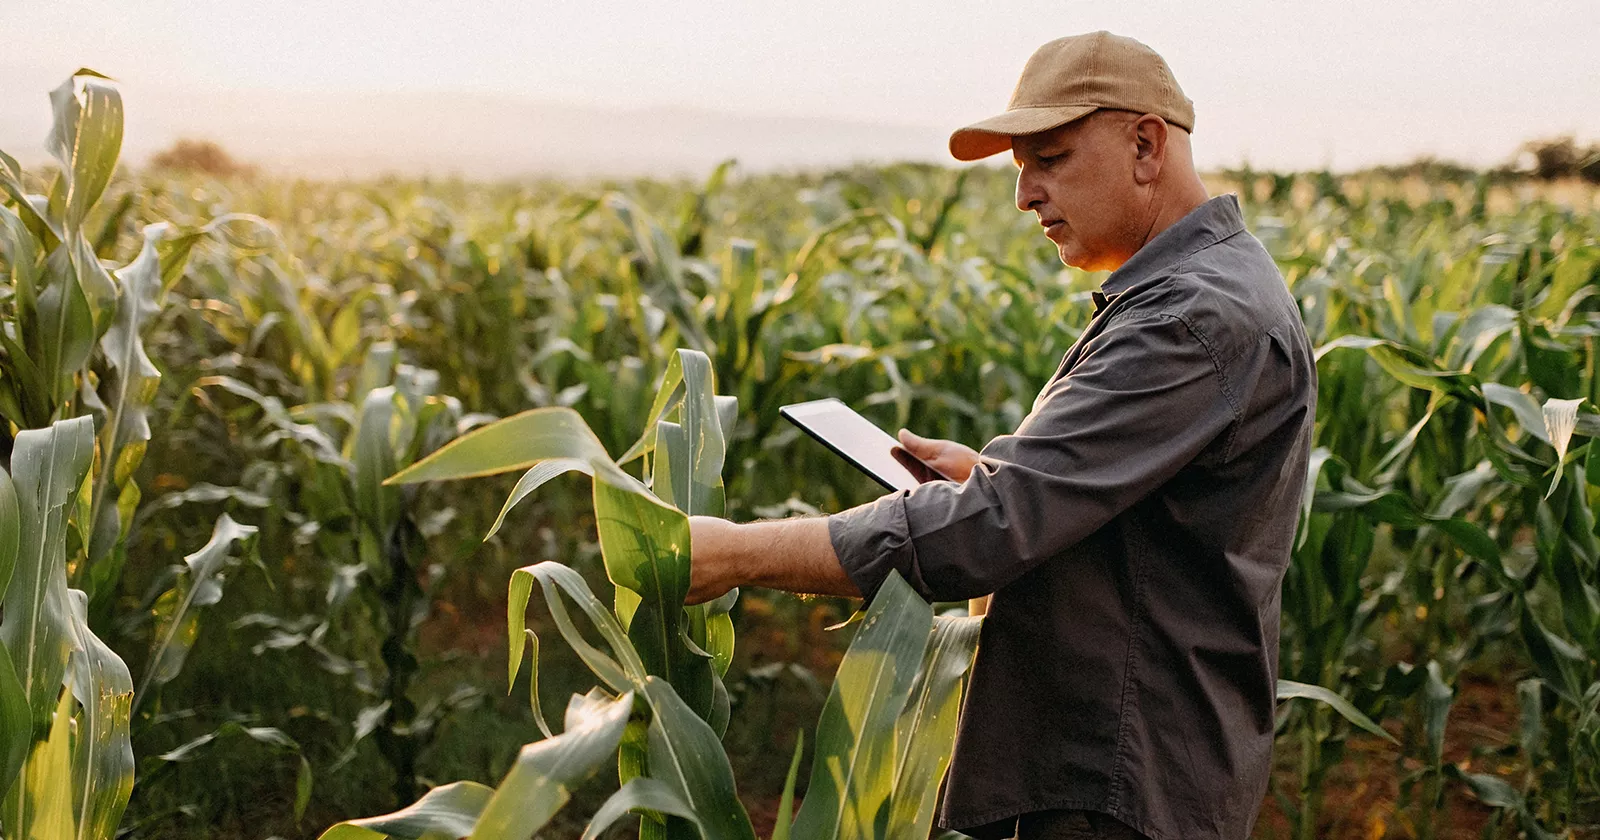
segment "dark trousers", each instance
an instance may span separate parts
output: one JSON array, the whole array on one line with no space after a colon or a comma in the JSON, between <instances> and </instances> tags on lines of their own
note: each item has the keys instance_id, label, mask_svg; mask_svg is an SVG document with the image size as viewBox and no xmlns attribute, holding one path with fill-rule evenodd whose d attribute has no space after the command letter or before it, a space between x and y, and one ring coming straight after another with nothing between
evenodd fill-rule
<instances>
[{"instance_id":1,"label":"dark trousers","mask_svg":"<svg viewBox=\"0 0 1600 840\"><path fill-rule=\"evenodd\" d=\"M1143 835L1107 814L1078 810L1052 810L1024 814L1019 817L968 830L969 836L983 840L1148 840Z\"/></svg>"}]
</instances>

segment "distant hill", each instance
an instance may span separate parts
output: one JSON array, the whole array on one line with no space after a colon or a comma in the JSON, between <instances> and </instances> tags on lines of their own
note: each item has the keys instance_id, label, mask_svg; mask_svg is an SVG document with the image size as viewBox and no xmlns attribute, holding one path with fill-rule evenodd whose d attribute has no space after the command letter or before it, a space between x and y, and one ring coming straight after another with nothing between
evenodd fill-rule
<instances>
[{"instance_id":1,"label":"distant hill","mask_svg":"<svg viewBox=\"0 0 1600 840\"><path fill-rule=\"evenodd\" d=\"M840 120L741 115L681 108L618 110L470 94L190 93L123 85L127 117L123 162L138 166L180 137L214 140L236 158L265 168L325 177L378 175L390 172L492 178L534 174L580 175L703 174L719 161L736 156L746 170L786 169L866 161L946 160L946 130L928 127L883 125ZM49 129L48 90L60 81L41 83L32 95L16 95L19 79L12 77L0 90L0 147L30 163L44 159L43 140Z\"/></svg>"}]
</instances>

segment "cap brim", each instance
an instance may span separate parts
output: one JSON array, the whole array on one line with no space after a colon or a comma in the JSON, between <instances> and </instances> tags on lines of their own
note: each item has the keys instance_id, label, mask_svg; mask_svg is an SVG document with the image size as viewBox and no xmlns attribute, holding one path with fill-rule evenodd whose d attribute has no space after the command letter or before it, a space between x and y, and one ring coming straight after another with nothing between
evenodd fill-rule
<instances>
[{"instance_id":1,"label":"cap brim","mask_svg":"<svg viewBox=\"0 0 1600 840\"><path fill-rule=\"evenodd\" d=\"M1097 105L1073 105L1069 106L1037 106L1016 108L1001 114L957 130L950 137L949 148L952 155L959 161L973 161L1009 150L1013 137L1038 133L1056 128L1078 119L1098 109Z\"/></svg>"}]
</instances>

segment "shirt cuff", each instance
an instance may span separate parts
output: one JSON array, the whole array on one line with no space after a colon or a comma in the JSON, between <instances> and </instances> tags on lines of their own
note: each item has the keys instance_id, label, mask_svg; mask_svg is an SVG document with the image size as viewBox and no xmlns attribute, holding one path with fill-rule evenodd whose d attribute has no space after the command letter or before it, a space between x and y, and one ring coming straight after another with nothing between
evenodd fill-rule
<instances>
[{"instance_id":1,"label":"shirt cuff","mask_svg":"<svg viewBox=\"0 0 1600 840\"><path fill-rule=\"evenodd\" d=\"M918 566L915 546L911 538L905 500L909 491L902 490L828 517L830 541L842 567L869 603L874 598L892 570L896 570L925 600L932 601L932 595L922 578Z\"/></svg>"}]
</instances>

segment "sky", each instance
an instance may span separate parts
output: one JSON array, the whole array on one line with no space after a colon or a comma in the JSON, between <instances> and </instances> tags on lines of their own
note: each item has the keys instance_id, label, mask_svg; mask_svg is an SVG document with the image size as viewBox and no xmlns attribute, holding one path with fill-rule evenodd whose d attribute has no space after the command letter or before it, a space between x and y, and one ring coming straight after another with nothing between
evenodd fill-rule
<instances>
[{"instance_id":1,"label":"sky","mask_svg":"<svg viewBox=\"0 0 1600 840\"><path fill-rule=\"evenodd\" d=\"M50 123L46 93L80 65L119 79L129 115L125 159L138 160L180 136L204 136L267 166L497 174L548 168L617 173L699 167L728 155L768 168L907 158L944 161L948 131L1002 110L1027 55L1052 37L1103 28L1137 38L1161 52L1197 108L1195 151L1202 167L1347 168L1433 155L1481 165L1504 162L1528 139L1568 134L1600 142L1600 1L1479 2L1234 0L1142 3L987 0L747 2L635 0L424 2L404 0L154 2L144 0L0 0L0 149L37 161Z\"/></svg>"}]
</instances>

